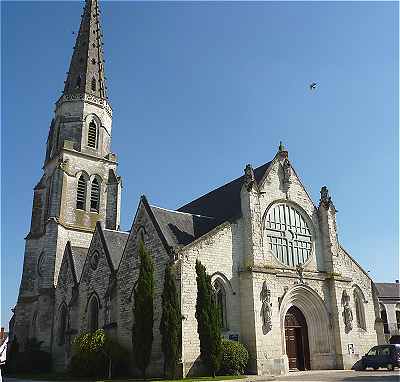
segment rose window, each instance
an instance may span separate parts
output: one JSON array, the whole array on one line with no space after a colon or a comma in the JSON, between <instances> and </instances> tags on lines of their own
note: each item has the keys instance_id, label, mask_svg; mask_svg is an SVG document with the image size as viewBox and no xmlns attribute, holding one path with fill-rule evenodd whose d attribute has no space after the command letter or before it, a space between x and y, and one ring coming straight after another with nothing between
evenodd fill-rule
<instances>
[{"instance_id":1,"label":"rose window","mask_svg":"<svg viewBox=\"0 0 400 382\"><path fill-rule=\"evenodd\" d=\"M265 220L266 238L268 247L277 259L286 265L294 267L307 261L311 254L312 248L312 236L309 225L300 213L296 209L289 205L285 204L276 204L269 210Z\"/></svg>"}]
</instances>

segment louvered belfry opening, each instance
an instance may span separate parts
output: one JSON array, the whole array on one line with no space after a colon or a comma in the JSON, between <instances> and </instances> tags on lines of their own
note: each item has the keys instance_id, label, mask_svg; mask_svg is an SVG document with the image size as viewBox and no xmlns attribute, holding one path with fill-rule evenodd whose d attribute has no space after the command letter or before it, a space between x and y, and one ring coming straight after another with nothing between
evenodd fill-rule
<instances>
[{"instance_id":1,"label":"louvered belfry opening","mask_svg":"<svg viewBox=\"0 0 400 382\"><path fill-rule=\"evenodd\" d=\"M78 181L77 192L77 199L76 208L79 209L85 210L86 194L86 181L83 175L81 175Z\"/></svg>"},{"instance_id":2,"label":"louvered belfry opening","mask_svg":"<svg viewBox=\"0 0 400 382\"><path fill-rule=\"evenodd\" d=\"M96 124L93 120L89 123L88 136L88 146L94 148L96 148L97 136L97 128Z\"/></svg>"},{"instance_id":3,"label":"louvered belfry opening","mask_svg":"<svg viewBox=\"0 0 400 382\"><path fill-rule=\"evenodd\" d=\"M95 177L92 182L91 193L91 206L90 210L93 212L98 212L99 210L99 202L100 192L98 180Z\"/></svg>"}]
</instances>

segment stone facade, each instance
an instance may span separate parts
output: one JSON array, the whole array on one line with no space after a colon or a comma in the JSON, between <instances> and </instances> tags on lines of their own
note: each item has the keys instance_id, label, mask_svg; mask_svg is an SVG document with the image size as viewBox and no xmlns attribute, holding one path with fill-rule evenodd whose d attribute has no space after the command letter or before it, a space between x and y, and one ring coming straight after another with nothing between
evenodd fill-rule
<instances>
[{"instance_id":1,"label":"stone facade","mask_svg":"<svg viewBox=\"0 0 400 382\"><path fill-rule=\"evenodd\" d=\"M317 369L350 368L369 348L384 340L376 289L368 275L340 244L336 220L336 210L327 188L323 186L318 206L313 202L291 164L287 151L281 144L273 160L255 169L247 164L244 175L174 211L150 205L145 196L141 197L130 231L120 232L121 179L117 174L116 155L110 152L112 112L105 94L81 76L91 76L104 83L103 64L88 68L95 50L101 48L100 34L92 41L98 30L93 30L93 18L99 17L97 0L87 1L64 93L56 105L55 117L50 126L43 176L34 190L31 230L27 237L21 286L13 320L13 334L23 344L26 339L34 337L44 342L44 348L52 352L56 369L64 369L70 360L72 342L78 334L102 327L126 348L132 350L134 291L139 274L138 241L143 240L153 259L155 274L153 345L148 375L162 375L163 358L159 328L161 316L161 297L166 264L172 264L175 272L182 312L182 354L180 374L190 375L202 373L195 310L197 290L195 268L196 260L200 260L210 274L220 308L223 337L243 341L250 353L249 372L257 374L285 374L290 368ZM81 86L72 86L78 75Z\"/></svg>"}]
</instances>

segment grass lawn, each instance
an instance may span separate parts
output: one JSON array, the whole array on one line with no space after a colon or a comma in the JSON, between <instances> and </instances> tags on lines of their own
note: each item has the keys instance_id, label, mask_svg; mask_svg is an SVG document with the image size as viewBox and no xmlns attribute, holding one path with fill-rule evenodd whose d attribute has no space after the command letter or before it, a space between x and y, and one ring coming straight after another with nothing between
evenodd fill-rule
<instances>
[{"instance_id":1,"label":"grass lawn","mask_svg":"<svg viewBox=\"0 0 400 382\"><path fill-rule=\"evenodd\" d=\"M147 379L144 381L155 382L185 382L208 381L215 381L228 380L243 379L247 377L243 375L236 376L238 375L227 375L225 376L217 376L213 378L209 376L205 377L196 377L180 379L173 380L159 379L161 378L155 379ZM95 382L135 382L142 381L144 380L138 379L114 379L110 380L107 379L103 380L99 380Z\"/></svg>"}]
</instances>

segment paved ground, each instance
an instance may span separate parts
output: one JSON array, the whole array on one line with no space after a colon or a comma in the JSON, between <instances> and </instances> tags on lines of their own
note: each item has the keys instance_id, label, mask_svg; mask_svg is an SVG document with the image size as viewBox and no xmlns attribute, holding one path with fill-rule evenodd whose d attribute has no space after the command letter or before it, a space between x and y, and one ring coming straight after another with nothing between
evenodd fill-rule
<instances>
[{"instance_id":1,"label":"paved ground","mask_svg":"<svg viewBox=\"0 0 400 382\"><path fill-rule=\"evenodd\" d=\"M340 370L318 371L296 372L292 372L286 376L269 377L255 376L254 377L250 376L248 378L240 380L242 382L257 382L270 381L274 380L277 381L316 382L326 382L324 381L333 382L400 382L400 371L398 370L391 372L382 369L378 371L357 371L345 370L347 371ZM3 378L3 381L10 382L38 382L24 379L8 378ZM230 382L234 381L226 381Z\"/></svg>"},{"instance_id":2,"label":"paved ground","mask_svg":"<svg viewBox=\"0 0 400 382\"><path fill-rule=\"evenodd\" d=\"M343 382L400 382L400 373L399 370L391 372L383 369L376 371L363 371L341 370L318 371L298 372L293 372L286 376L276 377L276 381L298 381L304 382L311 381L318 382L316 381Z\"/></svg>"}]
</instances>

